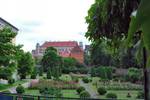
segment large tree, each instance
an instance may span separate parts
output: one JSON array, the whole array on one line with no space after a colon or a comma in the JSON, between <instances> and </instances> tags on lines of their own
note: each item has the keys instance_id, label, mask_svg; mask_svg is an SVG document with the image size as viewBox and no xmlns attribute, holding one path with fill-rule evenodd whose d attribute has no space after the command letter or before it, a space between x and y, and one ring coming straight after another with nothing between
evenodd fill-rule
<instances>
[{"instance_id":1,"label":"large tree","mask_svg":"<svg viewBox=\"0 0 150 100\"><path fill-rule=\"evenodd\" d=\"M21 53L20 51L20 56L18 62L18 74L19 74L21 79L25 79L28 74L29 76L32 72L35 64L35 62L31 54L32 53L27 52L27 53L22 51Z\"/></svg>"},{"instance_id":2,"label":"large tree","mask_svg":"<svg viewBox=\"0 0 150 100\"><path fill-rule=\"evenodd\" d=\"M145 85L145 98L143 99L147 100L150 100L150 27L149 29L150 23L150 0L141 0L141 2L135 16L132 17L132 21L131 21L129 30L128 31L128 36L127 40L126 45L132 44L133 38L135 34L133 33L135 33L139 30L141 30L142 31L141 35L140 39L141 38L139 46L139 57L142 57L141 53L143 50L144 60L144 69L145 83L144 81Z\"/></svg>"},{"instance_id":3,"label":"large tree","mask_svg":"<svg viewBox=\"0 0 150 100\"><path fill-rule=\"evenodd\" d=\"M42 66L44 70L44 71L49 72L50 71L53 77L57 78L58 80L58 78L61 74L61 72L62 62L63 64L62 59L57 53L57 50L56 49L52 47L48 47L45 51L44 55L42 59Z\"/></svg>"},{"instance_id":4,"label":"large tree","mask_svg":"<svg viewBox=\"0 0 150 100\"><path fill-rule=\"evenodd\" d=\"M20 46L16 46L16 45L12 43L12 41L15 37L18 34L14 32L13 32L11 28L7 27L2 28L4 29L0 29L0 72L1 70L0 74L0 78L2 78L7 79L11 77L16 67L17 63L17 55L16 57L17 52L20 48ZM5 72L5 73L3 72L4 70Z\"/></svg>"},{"instance_id":5,"label":"large tree","mask_svg":"<svg viewBox=\"0 0 150 100\"><path fill-rule=\"evenodd\" d=\"M140 0L95 0L95 2L91 7L88 12L88 16L86 16L86 21L88 24L88 31L87 31L85 36L94 42L97 41L99 41L101 39L113 39L113 42L123 37L125 33L126 35L129 27L129 24L131 19L130 16L133 11L137 9L138 5Z\"/></svg>"}]
</instances>

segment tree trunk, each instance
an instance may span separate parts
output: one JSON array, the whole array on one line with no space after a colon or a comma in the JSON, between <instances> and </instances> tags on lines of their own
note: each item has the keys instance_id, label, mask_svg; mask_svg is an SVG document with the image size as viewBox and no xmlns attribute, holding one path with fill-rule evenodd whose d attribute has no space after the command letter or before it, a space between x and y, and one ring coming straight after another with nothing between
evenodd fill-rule
<instances>
[{"instance_id":1,"label":"tree trunk","mask_svg":"<svg viewBox=\"0 0 150 100\"><path fill-rule=\"evenodd\" d=\"M148 67L146 66L147 58L147 53L145 48L143 48L143 56L144 60L143 58L144 62L143 72L144 74L144 100L150 100L150 67Z\"/></svg>"}]
</instances>

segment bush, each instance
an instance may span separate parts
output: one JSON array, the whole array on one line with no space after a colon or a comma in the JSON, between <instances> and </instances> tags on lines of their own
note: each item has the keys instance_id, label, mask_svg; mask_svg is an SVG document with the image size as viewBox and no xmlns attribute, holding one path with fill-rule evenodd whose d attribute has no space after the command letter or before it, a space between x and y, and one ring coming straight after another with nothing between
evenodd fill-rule
<instances>
[{"instance_id":1,"label":"bush","mask_svg":"<svg viewBox=\"0 0 150 100\"><path fill-rule=\"evenodd\" d=\"M20 83L19 86L18 85L16 89L17 93L21 94L25 92L25 90L23 86L22 87Z\"/></svg>"},{"instance_id":2,"label":"bush","mask_svg":"<svg viewBox=\"0 0 150 100\"><path fill-rule=\"evenodd\" d=\"M129 68L128 71L126 78L127 81L130 81L134 83L137 81L141 80L142 76L142 74L141 70L140 70L136 68Z\"/></svg>"},{"instance_id":3,"label":"bush","mask_svg":"<svg viewBox=\"0 0 150 100\"><path fill-rule=\"evenodd\" d=\"M138 99L144 99L144 93L145 92L141 91L139 93L138 91L137 98Z\"/></svg>"},{"instance_id":4,"label":"bush","mask_svg":"<svg viewBox=\"0 0 150 100\"><path fill-rule=\"evenodd\" d=\"M46 87L42 88L39 89L40 94L53 96L60 97L62 96L61 90L57 88L49 87L48 88Z\"/></svg>"},{"instance_id":5,"label":"bush","mask_svg":"<svg viewBox=\"0 0 150 100\"><path fill-rule=\"evenodd\" d=\"M84 83L89 83L89 79L87 77L83 77L82 80Z\"/></svg>"},{"instance_id":6,"label":"bush","mask_svg":"<svg viewBox=\"0 0 150 100\"><path fill-rule=\"evenodd\" d=\"M31 79L36 79L36 74L31 74Z\"/></svg>"},{"instance_id":7,"label":"bush","mask_svg":"<svg viewBox=\"0 0 150 100\"><path fill-rule=\"evenodd\" d=\"M112 99L117 98L117 94L113 93L109 93L105 96L108 98Z\"/></svg>"},{"instance_id":8,"label":"bush","mask_svg":"<svg viewBox=\"0 0 150 100\"><path fill-rule=\"evenodd\" d=\"M103 87L99 87L97 90L100 95L103 95L107 93L106 89Z\"/></svg>"},{"instance_id":9,"label":"bush","mask_svg":"<svg viewBox=\"0 0 150 100\"><path fill-rule=\"evenodd\" d=\"M90 94L86 91L85 90L81 92L80 95L81 98L89 98L90 96Z\"/></svg>"},{"instance_id":10,"label":"bush","mask_svg":"<svg viewBox=\"0 0 150 100\"><path fill-rule=\"evenodd\" d=\"M79 94L83 91L85 91L85 88L83 87L78 87L77 90L78 95Z\"/></svg>"},{"instance_id":11,"label":"bush","mask_svg":"<svg viewBox=\"0 0 150 100\"><path fill-rule=\"evenodd\" d=\"M51 72L52 71L48 71L47 74L47 79L51 79L51 75L52 77Z\"/></svg>"},{"instance_id":12,"label":"bush","mask_svg":"<svg viewBox=\"0 0 150 100\"><path fill-rule=\"evenodd\" d=\"M10 84L11 84L15 83L15 79L11 78L8 80L9 85Z\"/></svg>"},{"instance_id":13,"label":"bush","mask_svg":"<svg viewBox=\"0 0 150 100\"><path fill-rule=\"evenodd\" d=\"M130 98L131 96L130 92L129 94L128 92L127 97Z\"/></svg>"}]
</instances>

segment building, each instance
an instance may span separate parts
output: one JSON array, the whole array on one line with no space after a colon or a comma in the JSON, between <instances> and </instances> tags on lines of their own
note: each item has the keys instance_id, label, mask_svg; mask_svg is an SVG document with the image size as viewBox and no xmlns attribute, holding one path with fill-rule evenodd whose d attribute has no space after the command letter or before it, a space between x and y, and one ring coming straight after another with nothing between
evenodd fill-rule
<instances>
[{"instance_id":1,"label":"building","mask_svg":"<svg viewBox=\"0 0 150 100\"><path fill-rule=\"evenodd\" d=\"M0 29L5 28L3 27L7 26L11 28L13 32L17 32L18 34L19 29L17 28L13 25L8 22L0 17ZM11 41L14 43L15 43L15 38Z\"/></svg>"},{"instance_id":2,"label":"building","mask_svg":"<svg viewBox=\"0 0 150 100\"><path fill-rule=\"evenodd\" d=\"M40 47L40 45L38 42L36 45L36 49L34 50L32 50L32 54L33 56L39 58L37 57L42 57L46 48L49 47L53 47L57 49L58 53L61 57L70 57L74 58L81 63L85 62L84 61L84 53L82 47L83 49L83 45L80 41L79 45L76 41L58 41L56 42L47 42L43 43Z\"/></svg>"}]
</instances>

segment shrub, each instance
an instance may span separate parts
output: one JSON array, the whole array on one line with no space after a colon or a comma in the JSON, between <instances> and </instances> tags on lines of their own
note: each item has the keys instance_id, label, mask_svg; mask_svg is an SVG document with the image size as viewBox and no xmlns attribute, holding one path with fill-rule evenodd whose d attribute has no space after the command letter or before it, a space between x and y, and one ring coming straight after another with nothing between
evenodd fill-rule
<instances>
[{"instance_id":1,"label":"shrub","mask_svg":"<svg viewBox=\"0 0 150 100\"><path fill-rule=\"evenodd\" d=\"M36 79L36 74L31 74L31 79Z\"/></svg>"},{"instance_id":2,"label":"shrub","mask_svg":"<svg viewBox=\"0 0 150 100\"><path fill-rule=\"evenodd\" d=\"M8 80L9 85L10 84L11 84L15 83L15 79L11 78Z\"/></svg>"},{"instance_id":3,"label":"shrub","mask_svg":"<svg viewBox=\"0 0 150 100\"><path fill-rule=\"evenodd\" d=\"M57 88L49 87L44 87L39 89L40 94L53 96L60 97L62 96L61 90Z\"/></svg>"},{"instance_id":4,"label":"shrub","mask_svg":"<svg viewBox=\"0 0 150 100\"><path fill-rule=\"evenodd\" d=\"M22 87L20 83L19 86L18 85L16 89L17 93L21 94L25 92L25 90L23 86Z\"/></svg>"},{"instance_id":5,"label":"shrub","mask_svg":"<svg viewBox=\"0 0 150 100\"><path fill-rule=\"evenodd\" d=\"M78 94L79 94L86 89L83 87L78 87L77 90Z\"/></svg>"},{"instance_id":6,"label":"shrub","mask_svg":"<svg viewBox=\"0 0 150 100\"><path fill-rule=\"evenodd\" d=\"M90 96L90 94L86 91L85 90L81 92L80 95L81 98L89 98Z\"/></svg>"},{"instance_id":7,"label":"shrub","mask_svg":"<svg viewBox=\"0 0 150 100\"><path fill-rule=\"evenodd\" d=\"M141 75L141 71L139 69L135 68L130 68L129 67L128 72L126 77L127 81L130 81L134 83L137 81L141 80L142 76Z\"/></svg>"},{"instance_id":8,"label":"shrub","mask_svg":"<svg viewBox=\"0 0 150 100\"><path fill-rule=\"evenodd\" d=\"M97 90L100 95L103 95L107 93L106 89L103 87L99 87Z\"/></svg>"},{"instance_id":9,"label":"shrub","mask_svg":"<svg viewBox=\"0 0 150 100\"><path fill-rule=\"evenodd\" d=\"M127 97L130 98L131 96L130 92L129 94L128 92Z\"/></svg>"},{"instance_id":10,"label":"shrub","mask_svg":"<svg viewBox=\"0 0 150 100\"><path fill-rule=\"evenodd\" d=\"M48 71L47 74L47 79L51 79L51 75L52 77L51 72L52 71Z\"/></svg>"},{"instance_id":11,"label":"shrub","mask_svg":"<svg viewBox=\"0 0 150 100\"><path fill-rule=\"evenodd\" d=\"M114 93L109 93L105 96L108 98L112 99L117 98L117 95Z\"/></svg>"},{"instance_id":12,"label":"shrub","mask_svg":"<svg viewBox=\"0 0 150 100\"><path fill-rule=\"evenodd\" d=\"M145 92L141 91L139 93L138 91L137 98L140 99L144 99L144 93Z\"/></svg>"},{"instance_id":13,"label":"shrub","mask_svg":"<svg viewBox=\"0 0 150 100\"><path fill-rule=\"evenodd\" d=\"M82 80L84 83L89 83L89 79L87 77L83 77Z\"/></svg>"},{"instance_id":14,"label":"shrub","mask_svg":"<svg viewBox=\"0 0 150 100\"><path fill-rule=\"evenodd\" d=\"M73 76L75 77L73 77L72 75L72 80L75 82L79 82L79 81L78 77Z\"/></svg>"}]
</instances>

